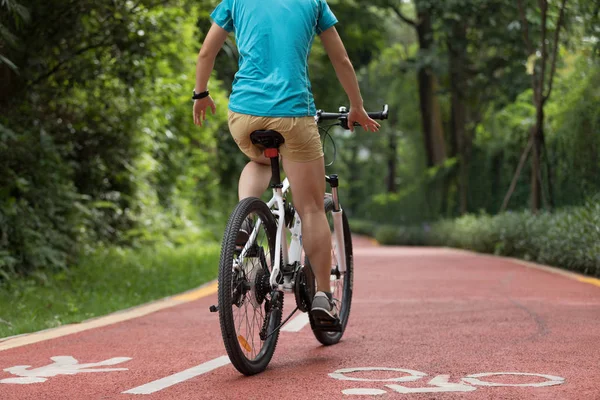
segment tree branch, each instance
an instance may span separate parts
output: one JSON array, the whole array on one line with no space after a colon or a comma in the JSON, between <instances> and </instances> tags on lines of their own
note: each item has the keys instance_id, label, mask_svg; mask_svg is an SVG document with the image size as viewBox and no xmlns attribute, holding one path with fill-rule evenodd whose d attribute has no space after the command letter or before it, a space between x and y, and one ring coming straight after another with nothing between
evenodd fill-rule
<instances>
[{"instance_id":1,"label":"tree branch","mask_svg":"<svg viewBox=\"0 0 600 400\"><path fill-rule=\"evenodd\" d=\"M559 36L560 30L562 26L565 8L567 0L562 0L561 7L558 18L554 35L554 44L552 57L550 77L549 80L549 86L547 94L542 97L543 104L549 98L552 91L553 81L554 75L555 75L557 56L559 45Z\"/></svg>"},{"instance_id":2,"label":"tree branch","mask_svg":"<svg viewBox=\"0 0 600 400\"><path fill-rule=\"evenodd\" d=\"M70 57L60 62L56 65L49 71L43 74L34 80L30 85L35 85L44 80L48 78L52 75L56 73L62 66L68 63L78 56L88 51L93 49L102 47L107 46L108 39L105 39L99 43L85 47L80 49L76 52Z\"/></svg>"},{"instance_id":3,"label":"tree branch","mask_svg":"<svg viewBox=\"0 0 600 400\"><path fill-rule=\"evenodd\" d=\"M529 57L534 56L535 52L530 39L529 34L529 27L526 16L526 11L523 5L523 0L517 0L517 3L522 24L523 24L523 33L524 41L526 45ZM531 75L532 83L533 94L534 104L537 104L538 99L538 94L542 94L538 87L538 81L536 80L535 67L535 58L533 61L533 71Z\"/></svg>"},{"instance_id":4,"label":"tree branch","mask_svg":"<svg viewBox=\"0 0 600 400\"><path fill-rule=\"evenodd\" d=\"M139 0L136 4L132 5L134 6L129 9L129 12L134 13L135 13L138 7L139 7L143 0Z\"/></svg>"},{"instance_id":5,"label":"tree branch","mask_svg":"<svg viewBox=\"0 0 600 400\"><path fill-rule=\"evenodd\" d=\"M404 53L404 60L408 60L410 58L409 53L408 45L404 42L401 43Z\"/></svg>"},{"instance_id":6,"label":"tree branch","mask_svg":"<svg viewBox=\"0 0 600 400\"><path fill-rule=\"evenodd\" d=\"M406 23L416 28L417 24L415 21L408 18L400 11L399 7L395 6L396 5L389 4L389 6L400 19Z\"/></svg>"},{"instance_id":7,"label":"tree branch","mask_svg":"<svg viewBox=\"0 0 600 400\"><path fill-rule=\"evenodd\" d=\"M529 135L529 139L526 147L524 151L521 156L518 166L512 180L508 191L506 194L500 209L499 211L500 213L505 211L508 205L510 199L514 191L519 177L520 177L521 171L524 165L533 146L533 140L532 135Z\"/></svg>"},{"instance_id":8,"label":"tree branch","mask_svg":"<svg viewBox=\"0 0 600 400\"><path fill-rule=\"evenodd\" d=\"M527 21L526 16L525 10L523 6L522 0L517 0L517 3L522 24L523 24L523 35L524 39L527 49L529 55L533 54L534 52L529 36L529 26Z\"/></svg>"}]
</instances>

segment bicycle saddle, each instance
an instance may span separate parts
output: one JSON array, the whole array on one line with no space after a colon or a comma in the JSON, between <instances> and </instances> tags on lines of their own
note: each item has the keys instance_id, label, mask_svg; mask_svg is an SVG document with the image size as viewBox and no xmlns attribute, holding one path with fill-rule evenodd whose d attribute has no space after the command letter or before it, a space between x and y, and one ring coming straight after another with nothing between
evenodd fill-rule
<instances>
[{"instance_id":1,"label":"bicycle saddle","mask_svg":"<svg viewBox=\"0 0 600 400\"><path fill-rule=\"evenodd\" d=\"M267 148L277 148L286 141L284 138L279 132L272 130L256 130L249 136L253 144L265 146L263 147Z\"/></svg>"}]
</instances>

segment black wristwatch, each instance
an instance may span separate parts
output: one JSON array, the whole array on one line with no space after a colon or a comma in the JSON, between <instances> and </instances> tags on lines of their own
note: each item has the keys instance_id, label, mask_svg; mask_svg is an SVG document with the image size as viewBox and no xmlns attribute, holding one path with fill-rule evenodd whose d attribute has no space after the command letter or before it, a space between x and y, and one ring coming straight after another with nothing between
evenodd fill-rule
<instances>
[{"instance_id":1,"label":"black wristwatch","mask_svg":"<svg viewBox=\"0 0 600 400\"><path fill-rule=\"evenodd\" d=\"M194 92L196 91L194 89L193 92L192 100L196 100L204 98L209 96L209 92L208 90L204 92L198 93Z\"/></svg>"}]
</instances>

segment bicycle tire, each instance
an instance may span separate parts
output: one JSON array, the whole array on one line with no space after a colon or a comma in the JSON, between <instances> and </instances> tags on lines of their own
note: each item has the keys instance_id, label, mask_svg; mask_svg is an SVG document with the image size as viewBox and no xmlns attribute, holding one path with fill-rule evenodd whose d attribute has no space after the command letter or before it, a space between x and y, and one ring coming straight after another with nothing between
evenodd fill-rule
<instances>
[{"instance_id":1,"label":"bicycle tire","mask_svg":"<svg viewBox=\"0 0 600 400\"><path fill-rule=\"evenodd\" d=\"M314 336L321 344L328 346L338 343L341 339L345 331L348 322L351 306L353 286L353 253L350 227L345 213L343 211L342 217L344 236L344 249L346 256L346 270L343 283L341 290L343 295L341 305L338 310L340 321L342 327L340 332L325 332L321 330L317 330L313 328L313 322L309 311L309 318ZM307 282L313 282L309 286L310 298L314 297L315 289L315 278L308 257L305 257L305 265L307 278ZM332 198L327 197L325 200L325 211L326 215L333 212L334 207Z\"/></svg>"},{"instance_id":2,"label":"bicycle tire","mask_svg":"<svg viewBox=\"0 0 600 400\"><path fill-rule=\"evenodd\" d=\"M267 205L260 199L252 197L244 199L238 203L231 215L227 224L223 238L220 259L218 282L218 298L220 327L225 347L231 362L238 371L245 375L253 375L264 371L268 365L274 353L279 335L279 330L275 331L264 341L259 337L262 346L255 358L249 360L244 351L251 353L255 347L254 336L252 336L252 346L246 337L237 332L234 314L235 308L242 309L238 304L245 304L247 317L248 304L258 303L258 309L262 309L264 302L265 314L262 321L262 328L267 327L266 331L270 333L282 322L283 292L278 293L280 300L276 301L270 297L270 286L265 287L269 292L259 303L257 278L260 274L265 275L267 282L261 286L267 285L270 274L270 268L265 259L270 258L270 265L273 265L277 227L274 217ZM236 245L236 238L244 220L254 214L263 222L261 228L265 230L269 255L260 257L260 269L267 269L255 273L254 278L248 279L243 265L234 273L234 265L237 250L239 256L239 249ZM246 282L250 283L253 279L255 287L247 292ZM244 295L239 299L239 293L233 292L243 286ZM278 304L268 305L271 300ZM245 296L249 293L257 297ZM257 308L253 308L255 317ZM241 284L237 283L242 278ZM266 310L270 307L271 312ZM236 282L234 287L234 277Z\"/></svg>"}]
</instances>

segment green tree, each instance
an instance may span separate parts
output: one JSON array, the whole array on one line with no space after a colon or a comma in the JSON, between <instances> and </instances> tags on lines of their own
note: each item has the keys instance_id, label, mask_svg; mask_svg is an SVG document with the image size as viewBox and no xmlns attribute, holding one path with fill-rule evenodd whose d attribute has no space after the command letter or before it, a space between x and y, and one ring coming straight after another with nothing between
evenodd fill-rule
<instances>
[{"instance_id":1,"label":"green tree","mask_svg":"<svg viewBox=\"0 0 600 400\"><path fill-rule=\"evenodd\" d=\"M198 10L189 2L177 0L159 4L151 1L112 3L85 1L69 5L31 0L27 5L32 11L32 22L20 30L21 47L12 51L10 56L20 68L18 75L11 71L11 89L3 93L0 114L0 270L19 271L65 266L85 248L100 243L134 244L138 242L168 240L172 228L190 226L219 214L208 211L218 203L218 178L213 172L217 166L214 137L222 128L225 117L224 110L202 131L192 125L189 93L193 83L194 60L198 47L195 26ZM226 94L217 88L214 92L217 101L224 102Z\"/></svg>"},{"instance_id":2,"label":"green tree","mask_svg":"<svg viewBox=\"0 0 600 400\"><path fill-rule=\"evenodd\" d=\"M459 211L462 215L468 211L468 191L470 163L474 133L487 107L501 107L514 99L526 86L526 76L521 66L524 55L523 48L518 29L518 16L516 7L510 2L502 0L483 0L479 1L451 0L439 5L436 11L436 19L441 22L435 28L440 31L438 38L441 47L445 46L448 72L447 76L451 107L450 114L450 154L458 160L458 197Z\"/></svg>"},{"instance_id":3,"label":"green tree","mask_svg":"<svg viewBox=\"0 0 600 400\"><path fill-rule=\"evenodd\" d=\"M526 154L530 147L533 151L531 174L531 209L535 212L541 207L542 199L542 170L541 163L542 153L545 146L544 123L544 106L551 94L558 56L558 49L560 45L560 32L563 25L567 0L562 0L556 10L550 8L548 0L538 0L539 15L535 18L540 20L539 32L529 32L535 27L529 20L533 14L529 13L530 5L522 0L517 0L522 26L522 33L528 56L528 72L531 76L533 93L533 103L536 109L536 118L527 147ZM550 198L549 202L551 207L553 202L551 180L552 173L548 170L548 181ZM552 13L556 15L553 23L551 17Z\"/></svg>"},{"instance_id":4,"label":"green tree","mask_svg":"<svg viewBox=\"0 0 600 400\"><path fill-rule=\"evenodd\" d=\"M391 10L398 20L414 28L419 46L419 50L415 65L417 73L420 111L423 137L426 154L427 167L431 167L442 164L447 157L442 112L438 96L439 84L439 63L438 50L436 46L434 26L436 9L438 2L427 0L414 0L414 7L407 5L405 1L387 0L379 0L374 3L386 9Z\"/></svg>"}]
</instances>

